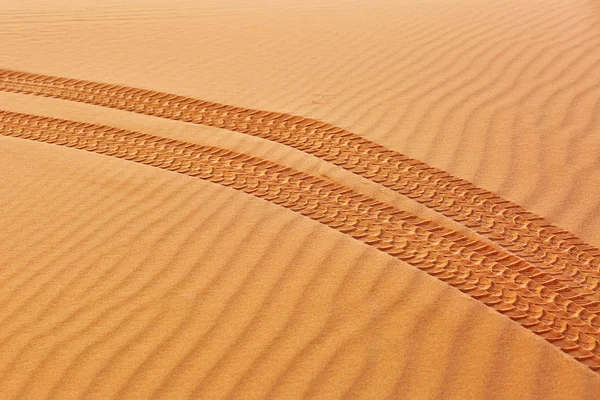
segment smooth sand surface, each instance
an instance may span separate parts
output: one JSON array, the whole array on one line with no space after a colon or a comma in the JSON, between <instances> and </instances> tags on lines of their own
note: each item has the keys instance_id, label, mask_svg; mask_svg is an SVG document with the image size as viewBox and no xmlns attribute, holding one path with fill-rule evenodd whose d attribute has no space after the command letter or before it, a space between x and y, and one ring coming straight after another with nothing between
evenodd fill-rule
<instances>
[{"instance_id":1,"label":"smooth sand surface","mask_svg":"<svg viewBox=\"0 0 600 400\"><path fill-rule=\"evenodd\" d=\"M387 1L161 1L97 2L91 0L0 2L0 399L143 398L389 398L412 399L449 398L561 399L600 398L600 251L600 175L600 8L590 1L473 1L469 0ZM399 157L396 151L483 187L462 193L463 184ZM123 89L123 85L201 99L207 103ZM485 191L495 193L548 220L540 221ZM117 85L103 87L82 80ZM58 82L48 75L73 79Z\"/></svg>"}]
</instances>

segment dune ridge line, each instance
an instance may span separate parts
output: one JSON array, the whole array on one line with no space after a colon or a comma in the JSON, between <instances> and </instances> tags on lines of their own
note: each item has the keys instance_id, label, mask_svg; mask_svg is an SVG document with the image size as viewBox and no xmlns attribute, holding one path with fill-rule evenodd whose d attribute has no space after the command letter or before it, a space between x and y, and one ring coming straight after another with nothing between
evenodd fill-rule
<instances>
[{"instance_id":1,"label":"dune ridge line","mask_svg":"<svg viewBox=\"0 0 600 400\"><path fill-rule=\"evenodd\" d=\"M55 144L124 159L203 179L242 191L292 210L359 240L418 268L458 289L539 335L594 371L600 371L600 318L579 304L583 298L597 305L597 297L593 291L585 295L573 292L573 301L553 290L554 278L545 286L506 266L505 257L498 251L490 258L472 249L489 249L484 245L463 237L459 234L436 225L335 183L258 158L210 146L199 145L105 126L4 111L0 111L0 133L7 136ZM560 291L567 293L570 288L562 287ZM525 271L527 265L519 265Z\"/></svg>"},{"instance_id":2,"label":"dune ridge line","mask_svg":"<svg viewBox=\"0 0 600 400\"><path fill-rule=\"evenodd\" d=\"M554 276L566 276L593 291L600 292L600 250L586 243L576 236L551 224L544 219L488 191L478 188L466 181L384 147L346 130L320 121L293 115L248 109L149 90L0 69L0 90L76 101L170 119L222 128L271 140L314 155L402 194L466 226L523 259Z\"/></svg>"}]
</instances>

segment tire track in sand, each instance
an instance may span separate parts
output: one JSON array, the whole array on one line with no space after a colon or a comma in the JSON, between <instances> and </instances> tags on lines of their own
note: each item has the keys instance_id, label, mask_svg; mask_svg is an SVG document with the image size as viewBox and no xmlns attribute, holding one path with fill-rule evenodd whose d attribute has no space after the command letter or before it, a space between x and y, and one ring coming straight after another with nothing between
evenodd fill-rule
<instances>
[{"instance_id":1,"label":"tire track in sand","mask_svg":"<svg viewBox=\"0 0 600 400\"><path fill-rule=\"evenodd\" d=\"M142 89L5 70L0 70L0 90L76 101L177 120L222 128L271 140L314 155L402 194L470 228L551 275L575 280L591 290L600 291L600 251L569 232L557 228L544 219L492 193L476 187L468 182L379 145L338 127L311 119L285 114L247 109Z\"/></svg>"},{"instance_id":2,"label":"tire track in sand","mask_svg":"<svg viewBox=\"0 0 600 400\"><path fill-rule=\"evenodd\" d=\"M309 217L408 263L449 284L512 319L550 342L594 370L600 370L600 336L597 329L600 325L598 317L557 293L517 273L510 273L509 269L487 258L477 258L477 253L429 230L422 229L408 221L412 217L391 207L339 185L263 160L221 149L173 140L102 126L8 112L0 112L0 132L5 135L60 145L121 158L203 179L239 190L274 203Z\"/></svg>"}]
</instances>

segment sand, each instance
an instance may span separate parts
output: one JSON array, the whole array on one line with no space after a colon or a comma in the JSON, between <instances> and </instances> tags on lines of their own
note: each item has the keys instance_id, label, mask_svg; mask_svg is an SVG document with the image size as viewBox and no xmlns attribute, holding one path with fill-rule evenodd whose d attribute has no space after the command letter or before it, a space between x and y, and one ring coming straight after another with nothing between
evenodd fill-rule
<instances>
[{"instance_id":1,"label":"sand","mask_svg":"<svg viewBox=\"0 0 600 400\"><path fill-rule=\"evenodd\" d=\"M333 1L159 1L107 2L22 2L0 1L0 177L0 398L9 398L408 398L600 398L600 212L599 125L599 8L587 1Z\"/></svg>"}]
</instances>

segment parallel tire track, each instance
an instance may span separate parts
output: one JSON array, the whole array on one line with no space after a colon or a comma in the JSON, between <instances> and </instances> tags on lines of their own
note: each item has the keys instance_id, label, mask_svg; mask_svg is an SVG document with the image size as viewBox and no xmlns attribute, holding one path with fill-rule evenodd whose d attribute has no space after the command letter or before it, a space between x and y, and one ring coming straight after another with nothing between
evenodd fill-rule
<instances>
[{"instance_id":1,"label":"parallel tire track","mask_svg":"<svg viewBox=\"0 0 600 400\"><path fill-rule=\"evenodd\" d=\"M575 280L589 290L600 291L600 251L568 232L555 227L542 218L526 211L519 206L447 173L395 152L343 129L314 120L297 116L247 109L142 89L4 70L0 70L0 90L51 97L103 106L176 120L218 127L275 141L314 155L398 192L472 229L510 251L520 258L534 264L546 273L563 281Z\"/></svg>"},{"instance_id":2,"label":"parallel tire track","mask_svg":"<svg viewBox=\"0 0 600 400\"><path fill-rule=\"evenodd\" d=\"M209 146L204 146L103 126L29 115L0 111L0 131L3 135L61 145L129 160L221 184L272 202L299 213L357 239L410 264L447 283L503 314L552 343L565 352L594 370L600 370L600 318L575 302L580 300L582 296L575 296L572 302L560 294L460 244L460 240L449 240L450 233L444 230L437 234L433 223L422 220L337 184L260 159ZM428 230L414 224L428 227Z\"/></svg>"}]
</instances>

